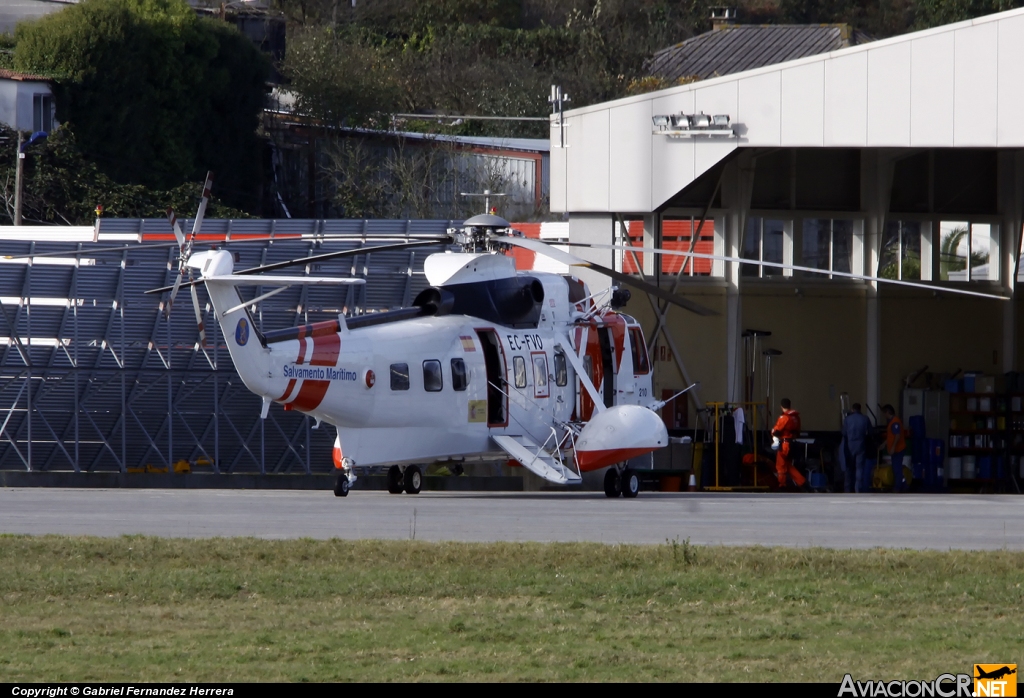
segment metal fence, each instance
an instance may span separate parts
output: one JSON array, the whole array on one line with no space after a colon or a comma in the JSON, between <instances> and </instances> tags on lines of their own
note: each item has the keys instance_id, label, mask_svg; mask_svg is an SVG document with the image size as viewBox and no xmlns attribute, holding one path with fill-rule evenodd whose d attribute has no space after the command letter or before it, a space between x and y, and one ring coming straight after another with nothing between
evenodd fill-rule
<instances>
[{"instance_id":1,"label":"metal fence","mask_svg":"<svg viewBox=\"0 0 1024 698\"><path fill-rule=\"evenodd\" d=\"M177 246L157 246L174 238L166 220L101 220L87 241L53 227L12 241L13 228L4 229L0 243L0 469L100 471L163 470L184 459L194 469L223 473L309 473L330 471L334 429L314 429L310 418L272 406L267 419L260 419L261 401L240 382L203 289L199 296L206 317L207 347L200 346L188 289L181 290L169 319L161 309L164 299L143 291L171 284L177 271ZM421 268L426 255L444 248L440 245L413 250L364 254L295 269L292 273L363 277L368 283L338 288L314 286L293 287L259 303L254 317L264 331L407 304L427 285ZM246 220L206 220L196 249L228 241L238 269L338 250L374 246L370 236L410 237L442 234L454 221ZM265 292L259 287L241 290L245 299Z\"/></svg>"}]
</instances>

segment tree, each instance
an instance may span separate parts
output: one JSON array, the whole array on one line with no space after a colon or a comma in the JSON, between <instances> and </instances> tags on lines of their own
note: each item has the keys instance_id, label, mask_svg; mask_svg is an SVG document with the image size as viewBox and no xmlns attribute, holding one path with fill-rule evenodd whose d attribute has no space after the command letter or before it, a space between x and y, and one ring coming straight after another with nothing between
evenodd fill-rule
<instances>
[{"instance_id":1,"label":"tree","mask_svg":"<svg viewBox=\"0 0 1024 698\"><path fill-rule=\"evenodd\" d=\"M43 143L32 148L25 164L23 191L23 207L25 224L90 225L95 219L95 206L102 205L107 216L127 218L157 218L165 216L166 207L172 207L186 217L194 213L202 187L202 179L182 183L168 190L153 190L141 185L115 183L92 162L84 158L69 127L61 126ZM12 130L0 126L0 226L13 224L15 171L17 152L17 136ZM246 213L224 206L215 196L207 210L210 217L244 218Z\"/></svg>"},{"instance_id":2,"label":"tree","mask_svg":"<svg viewBox=\"0 0 1024 698\"><path fill-rule=\"evenodd\" d=\"M217 172L219 190L232 202L250 210L258 207L262 149L256 133L270 69L269 61L237 30L216 20L200 19L183 0L85 0L60 12L17 26L14 68L54 77L58 119L71 125L82 153L115 182L167 190L186 180L201 179L208 169Z\"/></svg>"}]
</instances>

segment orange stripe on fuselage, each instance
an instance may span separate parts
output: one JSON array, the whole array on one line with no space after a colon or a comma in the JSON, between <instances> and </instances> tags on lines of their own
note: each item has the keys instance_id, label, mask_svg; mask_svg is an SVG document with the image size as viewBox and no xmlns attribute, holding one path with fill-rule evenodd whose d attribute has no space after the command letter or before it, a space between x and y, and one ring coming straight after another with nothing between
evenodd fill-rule
<instances>
[{"instance_id":1,"label":"orange stripe on fuselage","mask_svg":"<svg viewBox=\"0 0 1024 698\"><path fill-rule=\"evenodd\" d=\"M293 390L296 383L296 379L290 379L284 392L276 401L279 402L283 402L287 400Z\"/></svg>"},{"instance_id":2,"label":"orange stripe on fuselage","mask_svg":"<svg viewBox=\"0 0 1024 698\"><path fill-rule=\"evenodd\" d=\"M575 454L579 468L583 471L589 471L616 464L656 450L655 448L625 448L623 449L616 449L589 451L577 450Z\"/></svg>"},{"instance_id":3,"label":"orange stripe on fuselage","mask_svg":"<svg viewBox=\"0 0 1024 698\"><path fill-rule=\"evenodd\" d=\"M320 336L314 334L313 343L313 353L309 364L320 366L336 366L340 350L340 337L335 331L328 334L324 334Z\"/></svg>"},{"instance_id":4,"label":"orange stripe on fuselage","mask_svg":"<svg viewBox=\"0 0 1024 698\"><path fill-rule=\"evenodd\" d=\"M290 409L297 409L303 411L310 411L317 408L322 401L330 385L330 381L320 380L312 380L308 379L303 381L297 396L287 407Z\"/></svg>"}]
</instances>

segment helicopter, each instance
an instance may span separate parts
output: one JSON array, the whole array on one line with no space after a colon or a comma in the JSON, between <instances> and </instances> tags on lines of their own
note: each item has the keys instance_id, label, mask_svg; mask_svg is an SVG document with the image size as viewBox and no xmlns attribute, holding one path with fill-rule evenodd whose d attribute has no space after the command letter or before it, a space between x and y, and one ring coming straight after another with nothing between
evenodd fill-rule
<instances>
[{"instance_id":1,"label":"helicopter","mask_svg":"<svg viewBox=\"0 0 1024 698\"><path fill-rule=\"evenodd\" d=\"M651 364L639 322L618 310L630 296L623 288L592 295L584 282L570 274L517 270L508 250L516 245L549 255L547 245L518 236L505 219L483 213L448 231L449 250L428 256L423 266L429 286L406 308L261 332L250 314L255 303L277 291L243 303L236 290L237 286L350 283L363 280L267 275L286 265L315 263L351 253L335 252L235 272L233 254L222 249L192 253L181 233L183 267L173 286L151 291L176 293L185 274L200 273L186 285L204 284L242 382L263 399L263 415L274 402L337 428L332 458L337 472L335 495L345 496L356 479L355 468L387 466L389 492L416 494L422 489L421 463L448 459L457 471L465 460L515 462L558 486L581 483L584 472L608 467L603 488L608 496L637 497L640 478L625 463L669 444L667 430L657 411L667 402L653 399ZM642 282L634 283L704 315L713 311ZM422 241L374 248L378 250L426 244Z\"/></svg>"}]
</instances>

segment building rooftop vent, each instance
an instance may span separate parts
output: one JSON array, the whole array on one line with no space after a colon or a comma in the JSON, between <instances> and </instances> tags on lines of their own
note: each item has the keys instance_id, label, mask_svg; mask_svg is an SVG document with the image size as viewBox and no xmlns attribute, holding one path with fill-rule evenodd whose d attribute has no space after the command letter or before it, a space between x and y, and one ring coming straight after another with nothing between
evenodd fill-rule
<instances>
[{"instance_id":1,"label":"building rooftop vent","mask_svg":"<svg viewBox=\"0 0 1024 698\"><path fill-rule=\"evenodd\" d=\"M729 24L735 23L737 16L737 11L735 7L719 6L711 7L711 17L713 29L717 30Z\"/></svg>"}]
</instances>

